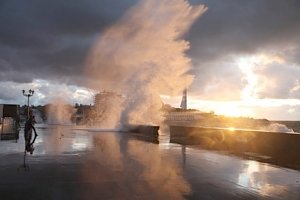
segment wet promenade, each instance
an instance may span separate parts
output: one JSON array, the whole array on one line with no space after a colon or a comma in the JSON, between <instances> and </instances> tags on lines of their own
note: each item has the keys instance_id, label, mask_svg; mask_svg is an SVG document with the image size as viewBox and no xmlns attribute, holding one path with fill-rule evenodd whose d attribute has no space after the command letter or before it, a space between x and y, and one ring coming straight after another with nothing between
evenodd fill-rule
<instances>
[{"instance_id":1,"label":"wet promenade","mask_svg":"<svg viewBox=\"0 0 300 200\"><path fill-rule=\"evenodd\" d=\"M39 136L36 141L34 154L26 156L26 164L30 167L27 172L23 167L24 143L23 134L21 130L19 141L0 141L0 199L28 199L32 200L39 199L129 199L252 199L300 199L300 171L294 170L249 159L244 159L230 155L225 152L208 151L196 146L173 144L168 143L168 137L160 138L159 144L146 138L124 133L112 132L102 132L72 129L71 127L55 126L37 128Z\"/></svg>"}]
</instances>

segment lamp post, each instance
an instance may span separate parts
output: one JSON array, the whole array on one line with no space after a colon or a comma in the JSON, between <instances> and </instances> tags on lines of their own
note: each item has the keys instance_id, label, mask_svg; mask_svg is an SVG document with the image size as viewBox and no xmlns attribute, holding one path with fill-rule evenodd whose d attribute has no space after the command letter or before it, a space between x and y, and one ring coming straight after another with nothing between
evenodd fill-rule
<instances>
[{"instance_id":1,"label":"lamp post","mask_svg":"<svg viewBox=\"0 0 300 200\"><path fill-rule=\"evenodd\" d=\"M27 94L24 89L23 91L22 89L23 95L27 97L27 121L29 118L29 99L32 95L33 97L34 92L35 91L30 89Z\"/></svg>"}]
</instances>

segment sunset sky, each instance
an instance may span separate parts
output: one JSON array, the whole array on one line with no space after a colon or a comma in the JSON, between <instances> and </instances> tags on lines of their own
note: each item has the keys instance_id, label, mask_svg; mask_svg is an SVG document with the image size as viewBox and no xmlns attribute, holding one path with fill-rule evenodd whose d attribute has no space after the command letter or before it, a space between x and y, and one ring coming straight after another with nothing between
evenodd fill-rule
<instances>
[{"instance_id":1,"label":"sunset sky","mask_svg":"<svg viewBox=\"0 0 300 200\"><path fill-rule=\"evenodd\" d=\"M234 116L243 116L276 120L300 120L300 0L253 0L249 1L239 0L189 0L190 5L204 5L208 8L205 13L196 20L188 31L181 37L190 43L190 49L186 51L186 56L191 59L191 69L188 73L194 76L194 81L188 89L188 107L219 114ZM36 94L31 98L34 105L49 103L55 94L62 97L69 103L92 104L94 90L88 89L87 80L84 71L87 58L96 41L103 35L105 30L114 25L139 0L68 0L64 1L58 0L39 1L35 0L0 0L0 103L25 104L26 100L22 94L22 90L34 89ZM166 103L179 107L181 98L180 94L174 97L162 94L162 99Z\"/></svg>"}]
</instances>

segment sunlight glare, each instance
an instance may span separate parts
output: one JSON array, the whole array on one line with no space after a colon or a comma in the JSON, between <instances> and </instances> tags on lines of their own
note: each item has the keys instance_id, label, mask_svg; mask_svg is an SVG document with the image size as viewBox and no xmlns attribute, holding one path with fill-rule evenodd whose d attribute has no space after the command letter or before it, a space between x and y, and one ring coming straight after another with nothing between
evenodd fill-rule
<instances>
[{"instance_id":1,"label":"sunlight glare","mask_svg":"<svg viewBox=\"0 0 300 200\"><path fill-rule=\"evenodd\" d=\"M236 129L233 127L229 127L229 131L234 132Z\"/></svg>"}]
</instances>

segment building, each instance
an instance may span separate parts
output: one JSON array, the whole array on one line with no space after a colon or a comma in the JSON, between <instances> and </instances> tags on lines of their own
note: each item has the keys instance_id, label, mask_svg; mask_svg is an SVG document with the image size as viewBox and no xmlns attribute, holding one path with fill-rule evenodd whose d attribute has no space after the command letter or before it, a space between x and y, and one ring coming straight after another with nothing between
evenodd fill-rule
<instances>
[{"instance_id":1,"label":"building","mask_svg":"<svg viewBox=\"0 0 300 200\"><path fill-rule=\"evenodd\" d=\"M18 139L19 135L19 120L20 122L19 112L20 108L19 105L5 104L0 104L0 132L1 140L12 139Z\"/></svg>"},{"instance_id":2,"label":"building","mask_svg":"<svg viewBox=\"0 0 300 200\"><path fill-rule=\"evenodd\" d=\"M117 94L113 92L107 91L103 91L95 95L94 104L96 111L98 111L102 108L108 104L110 104L112 102L116 102L114 101L120 100L122 99L122 95Z\"/></svg>"}]
</instances>

